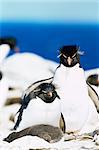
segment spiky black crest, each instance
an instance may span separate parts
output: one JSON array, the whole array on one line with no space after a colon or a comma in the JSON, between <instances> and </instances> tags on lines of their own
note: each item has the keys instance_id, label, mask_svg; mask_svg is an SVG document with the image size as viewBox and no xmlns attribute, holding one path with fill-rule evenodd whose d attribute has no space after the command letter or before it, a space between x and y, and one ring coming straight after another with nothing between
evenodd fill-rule
<instances>
[{"instance_id":1,"label":"spiky black crest","mask_svg":"<svg viewBox=\"0 0 99 150\"><path fill-rule=\"evenodd\" d=\"M80 65L80 60L78 50L79 52L80 47L76 45L67 45L60 48L60 56L59 54L60 58L60 64L62 64L67 67L72 67L76 65L78 62ZM71 58L72 62L71 60L71 64L68 64L68 58Z\"/></svg>"},{"instance_id":2,"label":"spiky black crest","mask_svg":"<svg viewBox=\"0 0 99 150\"><path fill-rule=\"evenodd\" d=\"M49 91L54 91L55 90L55 86L51 83L41 83L43 84L39 85L38 89L39 88L42 90L46 90L47 91L51 90Z\"/></svg>"},{"instance_id":3,"label":"spiky black crest","mask_svg":"<svg viewBox=\"0 0 99 150\"><path fill-rule=\"evenodd\" d=\"M60 53L63 54L68 57L70 56L71 57L75 54L76 54L79 49L79 46L75 45L65 45L67 46L62 46L64 47L60 48Z\"/></svg>"}]
</instances>

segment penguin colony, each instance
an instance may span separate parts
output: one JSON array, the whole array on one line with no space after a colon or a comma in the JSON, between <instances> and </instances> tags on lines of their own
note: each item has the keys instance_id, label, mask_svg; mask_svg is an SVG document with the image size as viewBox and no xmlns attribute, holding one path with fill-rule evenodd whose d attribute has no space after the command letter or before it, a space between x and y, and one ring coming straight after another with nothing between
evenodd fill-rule
<instances>
[{"instance_id":1,"label":"penguin colony","mask_svg":"<svg viewBox=\"0 0 99 150\"><path fill-rule=\"evenodd\" d=\"M22 103L17 115L16 124L15 122L14 130L18 129L20 132L16 132L18 133L22 132L20 130L22 130L28 127L33 126L33 129L35 125L45 124L49 126L55 127L59 127L59 121L61 117L62 116L63 116L65 132L70 133L81 134L90 132L95 130L99 124L99 120L97 111L95 106L93 102L90 98L88 94L87 84L86 84L83 67L81 69L79 54L80 56L80 47L79 47L75 45L72 45L68 46L63 46L60 50L60 64L57 68L55 72L54 77L51 78L46 80L39 81L29 87L24 93L22 99ZM34 135L34 130L33 130L32 130L32 135ZM50 132L54 132L51 129ZM37 135L39 136L39 132Z\"/></svg>"}]
</instances>

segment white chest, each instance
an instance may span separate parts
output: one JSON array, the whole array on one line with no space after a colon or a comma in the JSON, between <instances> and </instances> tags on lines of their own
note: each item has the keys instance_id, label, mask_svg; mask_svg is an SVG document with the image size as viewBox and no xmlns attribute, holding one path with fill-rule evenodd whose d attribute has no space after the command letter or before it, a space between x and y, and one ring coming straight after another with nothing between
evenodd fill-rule
<instances>
[{"instance_id":1,"label":"white chest","mask_svg":"<svg viewBox=\"0 0 99 150\"><path fill-rule=\"evenodd\" d=\"M31 100L27 108L24 110L22 118L22 121L20 122L19 129L24 129L22 128L28 127L32 125L41 124L47 124L55 126L59 126L59 121L61 113L60 102L60 100L56 98L52 103L47 103L43 102L40 98L35 99Z\"/></svg>"},{"instance_id":2,"label":"white chest","mask_svg":"<svg viewBox=\"0 0 99 150\"><path fill-rule=\"evenodd\" d=\"M58 88L58 90L57 91L61 99L61 110L63 114L65 120L66 128L67 132L71 132L80 130L84 125L87 121L88 119L88 123L90 122L91 124L93 116L94 116L94 118L97 118L97 113L95 107L92 102L89 98L85 80L84 73L83 69L79 68L79 66L75 66L75 67L70 69L65 67L61 68L56 72L55 77L53 82L55 83ZM98 119L94 119L96 120Z\"/></svg>"}]
</instances>

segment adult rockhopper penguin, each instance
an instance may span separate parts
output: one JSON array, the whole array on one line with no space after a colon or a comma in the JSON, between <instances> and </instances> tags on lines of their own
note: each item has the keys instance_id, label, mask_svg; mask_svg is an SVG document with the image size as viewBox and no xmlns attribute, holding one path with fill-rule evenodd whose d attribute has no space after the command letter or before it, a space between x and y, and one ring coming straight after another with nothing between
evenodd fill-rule
<instances>
[{"instance_id":1,"label":"adult rockhopper penguin","mask_svg":"<svg viewBox=\"0 0 99 150\"><path fill-rule=\"evenodd\" d=\"M33 125L41 124L52 125L58 127L59 127L59 122L61 114L60 98L57 93L56 90L55 86L51 83L40 83L35 89L31 91L29 91L30 87L26 90L22 97L22 103L17 115L16 122L14 127L15 131L16 129L21 130Z\"/></svg>"},{"instance_id":2,"label":"adult rockhopper penguin","mask_svg":"<svg viewBox=\"0 0 99 150\"><path fill-rule=\"evenodd\" d=\"M70 133L71 132L80 134L88 132L95 130L98 125L99 121L98 114L96 110L95 106L93 102L90 98L88 94L88 91L86 82L83 68L81 68L80 61L80 47L76 45L67 45L60 48L60 56L59 54L60 60L60 64L57 68L54 75L53 82L52 82L57 88L57 92L59 95L61 99L61 110L65 121L66 127L66 132Z\"/></svg>"}]
</instances>

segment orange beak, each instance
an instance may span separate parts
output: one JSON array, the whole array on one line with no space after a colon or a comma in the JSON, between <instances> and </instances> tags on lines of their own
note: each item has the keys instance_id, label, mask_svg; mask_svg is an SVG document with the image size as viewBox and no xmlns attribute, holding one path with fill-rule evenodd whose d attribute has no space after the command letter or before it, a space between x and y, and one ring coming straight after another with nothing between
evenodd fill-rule
<instances>
[{"instance_id":1,"label":"orange beak","mask_svg":"<svg viewBox=\"0 0 99 150\"><path fill-rule=\"evenodd\" d=\"M48 92L47 95L50 97L52 97L52 92Z\"/></svg>"},{"instance_id":2,"label":"orange beak","mask_svg":"<svg viewBox=\"0 0 99 150\"><path fill-rule=\"evenodd\" d=\"M72 61L72 60L69 56L67 59L68 65L71 65Z\"/></svg>"}]
</instances>

